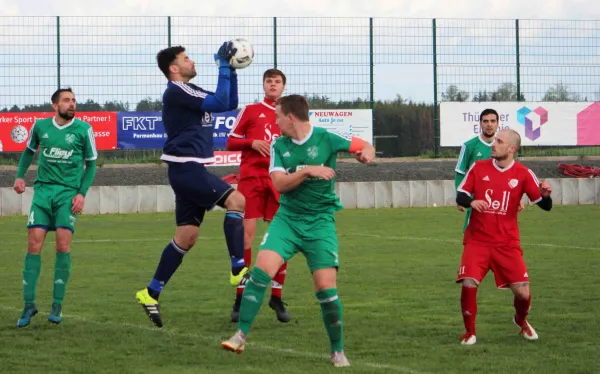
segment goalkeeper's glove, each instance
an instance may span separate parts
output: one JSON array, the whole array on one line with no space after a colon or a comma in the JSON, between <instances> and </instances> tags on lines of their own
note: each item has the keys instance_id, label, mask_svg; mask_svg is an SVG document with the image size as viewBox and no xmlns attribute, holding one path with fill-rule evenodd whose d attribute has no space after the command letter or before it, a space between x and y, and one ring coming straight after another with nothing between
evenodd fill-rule
<instances>
[{"instance_id":1,"label":"goalkeeper's glove","mask_svg":"<svg viewBox=\"0 0 600 374\"><path fill-rule=\"evenodd\" d=\"M237 48L233 48L233 44L230 40L229 42L224 42L222 46L220 47L218 51L214 56L215 62L219 68L222 67L227 67L231 68L230 61L237 51Z\"/></svg>"}]
</instances>

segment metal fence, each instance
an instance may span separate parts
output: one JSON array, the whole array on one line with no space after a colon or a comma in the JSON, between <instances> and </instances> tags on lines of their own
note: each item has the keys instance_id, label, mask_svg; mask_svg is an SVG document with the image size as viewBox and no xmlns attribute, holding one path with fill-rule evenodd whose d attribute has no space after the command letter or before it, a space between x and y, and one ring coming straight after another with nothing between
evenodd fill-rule
<instances>
[{"instance_id":1,"label":"metal fence","mask_svg":"<svg viewBox=\"0 0 600 374\"><path fill-rule=\"evenodd\" d=\"M420 139L423 146L414 152L440 156L438 104L442 101L592 101L600 99L600 21L538 20L399 19L393 18L298 18L149 17L0 17L0 111L36 110L48 105L50 95L58 87L73 86L80 103L97 104L104 110L135 110L145 103L159 101L165 86L165 80L156 67L155 56L158 50L171 45L184 45L195 62L198 75L193 82L209 88L216 86L216 71L212 55L223 41L238 36L247 38L256 46L255 62L240 74L240 105L262 99L261 73L268 68L277 67L288 75L287 92L304 94L313 98L315 105L327 106L342 103L375 109L375 136L403 135L401 129L410 119L398 119L397 127L384 126L377 120L378 112L385 105L419 105L430 108L430 124L416 124L432 128L419 134L433 139ZM583 151L600 154L598 147Z\"/></svg>"}]
</instances>

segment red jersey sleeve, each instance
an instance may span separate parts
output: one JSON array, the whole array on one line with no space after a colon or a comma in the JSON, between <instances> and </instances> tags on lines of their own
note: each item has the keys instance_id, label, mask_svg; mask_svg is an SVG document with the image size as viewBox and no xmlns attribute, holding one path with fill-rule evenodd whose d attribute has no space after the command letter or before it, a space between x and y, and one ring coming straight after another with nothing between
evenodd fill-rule
<instances>
[{"instance_id":1,"label":"red jersey sleeve","mask_svg":"<svg viewBox=\"0 0 600 374\"><path fill-rule=\"evenodd\" d=\"M466 193L469 197L473 197L475 184L476 174L478 169L477 167L478 163L476 161L467 172L461 183L458 185L457 191Z\"/></svg>"},{"instance_id":2,"label":"red jersey sleeve","mask_svg":"<svg viewBox=\"0 0 600 374\"><path fill-rule=\"evenodd\" d=\"M527 196L532 204L536 204L541 201L542 197L540 189L540 183L537 177L533 171L529 168L525 168L525 172L524 191Z\"/></svg>"},{"instance_id":3,"label":"red jersey sleeve","mask_svg":"<svg viewBox=\"0 0 600 374\"><path fill-rule=\"evenodd\" d=\"M246 109L248 107L244 107L238 114L234 123L231 131L229 135L237 138L241 138L245 137L249 124L251 116Z\"/></svg>"}]
</instances>

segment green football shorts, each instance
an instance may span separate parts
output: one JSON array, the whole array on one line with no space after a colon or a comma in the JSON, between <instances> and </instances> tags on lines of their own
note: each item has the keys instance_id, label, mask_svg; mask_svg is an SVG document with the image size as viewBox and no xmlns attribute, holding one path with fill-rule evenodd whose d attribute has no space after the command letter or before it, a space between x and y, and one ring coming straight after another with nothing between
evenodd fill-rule
<instances>
[{"instance_id":1,"label":"green football shorts","mask_svg":"<svg viewBox=\"0 0 600 374\"><path fill-rule=\"evenodd\" d=\"M286 263L298 252L303 253L307 261L311 273L317 270L335 267L339 268L338 251L338 242L335 223L335 218L333 214L315 215L311 216L294 214L279 209L266 231L258 250L271 250L279 254Z\"/></svg>"},{"instance_id":2,"label":"green football shorts","mask_svg":"<svg viewBox=\"0 0 600 374\"><path fill-rule=\"evenodd\" d=\"M27 227L30 228L38 227L47 229L49 231L54 231L58 228L65 228L74 232L77 218L76 214L72 212L72 200L78 192L74 189L59 185L53 184L43 184L41 183L34 186L34 194L29 214Z\"/></svg>"}]
</instances>

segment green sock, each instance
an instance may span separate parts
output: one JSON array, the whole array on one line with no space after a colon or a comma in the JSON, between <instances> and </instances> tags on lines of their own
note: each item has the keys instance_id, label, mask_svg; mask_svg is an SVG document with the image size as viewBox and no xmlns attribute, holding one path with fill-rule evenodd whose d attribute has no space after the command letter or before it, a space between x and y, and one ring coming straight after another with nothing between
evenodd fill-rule
<instances>
[{"instance_id":1,"label":"green sock","mask_svg":"<svg viewBox=\"0 0 600 374\"><path fill-rule=\"evenodd\" d=\"M322 290L316 292L316 296L320 303L323 320L330 342L330 346L331 352L339 352L343 351L343 333L342 310L342 305L337 293L337 289L333 288Z\"/></svg>"},{"instance_id":2,"label":"green sock","mask_svg":"<svg viewBox=\"0 0 600 374\"><path fill-rule=\"evenodd\" d=\"M258 313L262 305L267 285L271 284L271 278L269 275L259 268L255 267L252 271L250 279L246 283L244 291L242 295L242 299L240 307L240 315L238 324L238 328L245 334L248 334L254 319Z\"/></svg>"},{"instance_id":3,"label":"green sock","mask_svg":"<svg viewBox=\"0 0 600 374\"><path fill-rule=\"evenodd\" d=\"M35 302L37 281L40 273L41 267L41 254L31 254L27 253L25 259L25 263L23 273L23 296L25 305L33 305Z\"/></svg>"},{"instance_id":4,"label":"green sock","mask_svg":"<svg viewBox=\"0 0 600 374\"><path fill-rule=\"evenodd\" d=\"M71 268L71 256L69 252L56 252L55 272L54 279L53 302L54 303L61 305L65 295L66 289L66 285L69 279Z\"/></svg>"}]
</instances>

